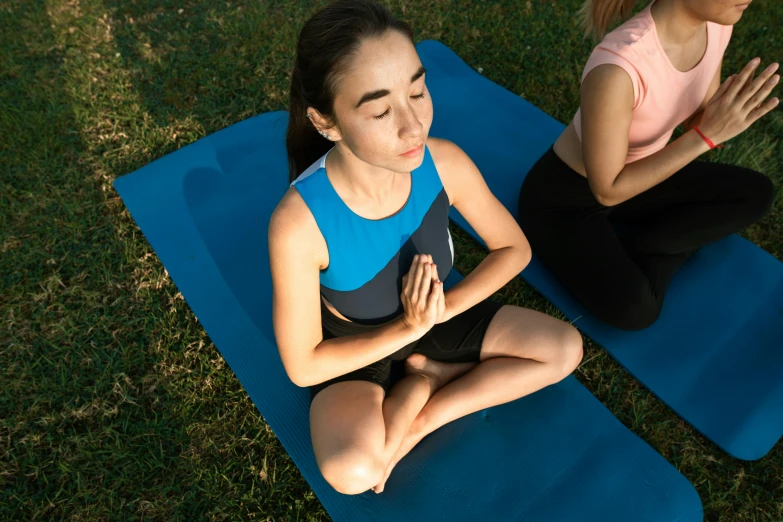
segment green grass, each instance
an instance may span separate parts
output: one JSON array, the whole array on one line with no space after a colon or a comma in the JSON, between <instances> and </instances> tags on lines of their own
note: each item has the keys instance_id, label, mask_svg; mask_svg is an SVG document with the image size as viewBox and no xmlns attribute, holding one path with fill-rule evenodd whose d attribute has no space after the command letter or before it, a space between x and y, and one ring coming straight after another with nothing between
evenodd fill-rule
<instances>
[{"instance_id":1,"label":"green grass","mask_svg":"<svg viewBox=\"0 0 783 522\"><path fill-rule=\"evenodd\" d=\"M328 520L328 516L191 312L110 185L112 180L194 140L260 112L283 109L296 33L314 6L306 0L283 2L188 0L0 0L0 361L0 520ZM582 39L573 15L580 1L392 1L388 4L413 24L419 38L439 38L490 79L525 97L560 120L568 120L578 105L578 79L592 44ZM629 427L673 463L699 490L709 521L783 521L783 449L779 443L765 459L750 463L734 460L700 436L624 372L599 348L588 342L585 360L576 376ZM783 260L783 147L783 114L778 110L713 157L757 168L775 179L779 197L771 214L745 234ZM766 60L783 59L783 2L754 2L737 28L724 65L726 76L757 54ZM559 315L532 288L515 280L500 293L501 299ZM482 258L481 249L457 232L458 267L466 272Z\"/></svg>"}]
</instances>

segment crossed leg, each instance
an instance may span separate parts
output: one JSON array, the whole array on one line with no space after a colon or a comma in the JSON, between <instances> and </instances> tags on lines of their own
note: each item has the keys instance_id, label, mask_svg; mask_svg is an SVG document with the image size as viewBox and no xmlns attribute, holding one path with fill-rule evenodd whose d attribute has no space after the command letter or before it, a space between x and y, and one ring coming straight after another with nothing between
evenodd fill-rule
<instances>
[{"instance_id":1,"label":"crossed leg","mask_svg":"<svg viewBox=\"0 0 783 522\"><path fill-rule=\"evenodd\" d=\"M441 363L420 355L411 356L408 361L408 375L395 385L385 399L382 387L369 382L351 381L333 384L316 395L311 406L311 432L316 459L323 476L337 491L347 494L358 494L372 488L380 493L394 466L425 436L451 421L476 411L517 399L563 379L577 367L582 358L582 339L577 330L568 324L539 312L505 305L499 310L490 323L482 344L480 363Z\"/></svg>"}]
</instances>

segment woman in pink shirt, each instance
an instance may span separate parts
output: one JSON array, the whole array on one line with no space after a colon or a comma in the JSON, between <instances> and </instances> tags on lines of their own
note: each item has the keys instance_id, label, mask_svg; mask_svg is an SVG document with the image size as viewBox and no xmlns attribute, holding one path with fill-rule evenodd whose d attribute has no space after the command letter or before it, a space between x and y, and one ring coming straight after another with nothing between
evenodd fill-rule
<instances>
[{"instance_id":1,"label":"woman in pink shirt","mask_svg":"<svg viewBox=\"0 0 783 522\"><path fill-rule=\"evenodd\" d=\"M535 253L585 307L598 318L623 330L644 329L657 319L668 284L679 267L699 247L740 230L761 218L771 206L775 188L766 176L742 167L697 161L697 157L742 132L778 105L778 98L768 98L779 79L777 62L758 72L760 60L755 58L741 71L720 84L722 59L734 25L751 3L747 0L657 0L605 37L590 56L583 73L580 110L552 148L531 168L519 196L519 219ZM601 35L614 19L630 13L635 0L588 0L582 10L588 32ZM687 131L673 142L669 140L678 124Z\"/></svg>"}]
</instances>

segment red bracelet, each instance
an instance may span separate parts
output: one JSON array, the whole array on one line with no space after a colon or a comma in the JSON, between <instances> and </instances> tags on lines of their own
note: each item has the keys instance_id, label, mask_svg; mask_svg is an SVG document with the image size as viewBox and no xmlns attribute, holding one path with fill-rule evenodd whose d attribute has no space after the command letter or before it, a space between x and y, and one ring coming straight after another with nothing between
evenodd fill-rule
<instances>
[{"instance_id":1,"label":"red bracelet","mask_svg":"<svg viewBox=\"0 0 783 522\"><path fill-rule=\"evenodd\" d=\"M693 128L701 137L708 145L711 149L719 148L723 148L723 145L716 145L699 130L698 126L694 126Z\"/></svg>"}]
</instances>

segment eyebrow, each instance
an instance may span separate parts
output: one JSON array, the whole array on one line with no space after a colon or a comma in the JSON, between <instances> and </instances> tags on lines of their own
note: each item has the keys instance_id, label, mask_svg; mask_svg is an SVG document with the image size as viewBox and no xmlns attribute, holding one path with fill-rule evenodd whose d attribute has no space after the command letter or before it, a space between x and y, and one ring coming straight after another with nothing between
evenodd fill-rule
<instances>
[{"instance_id":1,"label":"eyebrow","mask_svg":"<svg viewBox=\"0 0 783 522\"><path fill-rule=\"evenodd\" d=\"M386 96L390 94L390 92L387 88L365 93L356 105L355 108L359 108L363 104L367 102L375 100ZM420 78L426 73L426 69L422 65L411 78L411 83L415 82Z\"/></svg>"}]
</instances>

